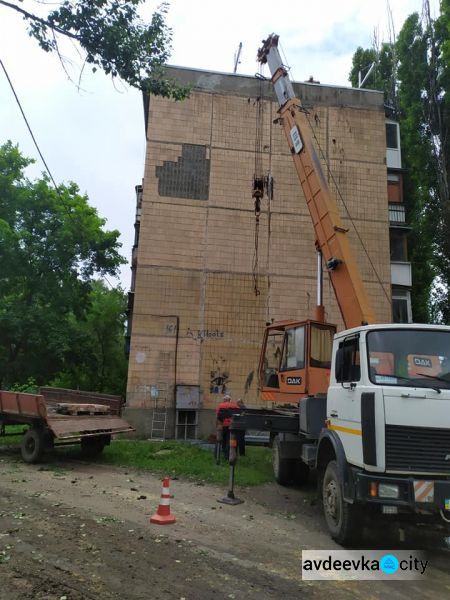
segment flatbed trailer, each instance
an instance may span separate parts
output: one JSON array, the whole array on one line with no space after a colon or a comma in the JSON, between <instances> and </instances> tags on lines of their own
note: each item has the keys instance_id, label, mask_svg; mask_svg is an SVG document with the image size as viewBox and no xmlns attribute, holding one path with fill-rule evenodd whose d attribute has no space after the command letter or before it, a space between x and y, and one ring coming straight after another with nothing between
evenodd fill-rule
<instances>
[{"instance_id":1,"label":"flatbed trailer","mask_svg":"<svg viewBox=\"0 0 450 600\"><path fill-rule=\"evenodd\" d=\"M40 461L45 451L57 445L80 443L83 454L93 457L103 451L104 446L110 444L112 434L134 431L132 427L121 417L121 398L109 396L105 399L98 395L68 390L58 390L59 394L56 399L54 393L48 391L46 395L0 391L0 436L17 435L17 432L10 433L7 427L15 425L25 425L29 428L24 432L21 447L22 458L25 462L35 463Z\"/></svg>"}]
</instances>

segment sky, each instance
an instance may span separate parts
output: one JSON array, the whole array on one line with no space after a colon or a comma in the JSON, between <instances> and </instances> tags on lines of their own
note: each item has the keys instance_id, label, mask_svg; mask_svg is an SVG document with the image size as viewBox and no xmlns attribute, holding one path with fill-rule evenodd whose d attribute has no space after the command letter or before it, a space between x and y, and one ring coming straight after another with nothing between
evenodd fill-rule
<instances>
[{"instance_id":1,"label":"sky","mask_svg":"<svg viewBox=\"0 0 450 600\"><path fill-rule=\"evenodd\" d=\"M120 230L121 252L129 261L134 237L135 203L134 186L142 182L145 154L145 137L142 98L139 92L98 72L94 74L84 71L80 89L69 80L56 56L43 52L26 33L26 24L17 12L0 5L0 54L45 159L57 183L75 181L106 223L106 228ZM266 0L171 0L167 21L173 31L172 52L169 64L232 73L240 42L242 47L237 73L253 76L257 71L256 52L262 40L273 32L280 36L280 45L293 80L303 81L312 76L323 84L349 86L348 78L353 54L358 46L370 47L376 30L379 41L388 40L387 2L376 0L316 0L312 2L278 3ZM30 178L39 177L44 169L3 72L0 69L0 145L9 140L18 144L23 154L36 159L36 163L26 171ZM406 17L416 11L421 13L423 0L389 0L395 32L399 32ZM72 77L78 80L80 60L72 45L66 45L65 54L73 62L67 66ZM110 282L127 290L130 284L130 264L124 266L118 279L110 278ZM32 12L43 11L42 0L9 0ZM141 16L148 21L159 2L146 1ZM438 0L430 0L432 15L438 14Z\"/></svg>"}]
</instances>

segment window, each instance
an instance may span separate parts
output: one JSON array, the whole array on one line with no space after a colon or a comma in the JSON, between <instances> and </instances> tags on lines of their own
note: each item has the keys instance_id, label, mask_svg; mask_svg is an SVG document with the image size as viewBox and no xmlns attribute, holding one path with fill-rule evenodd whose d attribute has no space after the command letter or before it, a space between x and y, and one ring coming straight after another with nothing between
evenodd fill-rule
<instances>
[{"instance_id":1,"label":"window","mask_svg":"<svg viewBox=\"0 0 450 600\"><path fill-rule=\"evenodd\" d=\"M197 439L197 427L198 421L197 417L198 413L194 410L177 410L176 435L177 439L181 439L185 440L190 439Z\"/></svg>"},{"instance_id":2,"label":"window","mask_svg":"<svg viewBox=\"0 0 450 600\"><path fill-rule=\"evenodd\" d=\"M398 329L372 330L367 336L367 344L370 368L370 379L374 384L385 385L450 389L450 332L440 330Z\"/></svg>"},{"instance_id":3,"label":"window","mask_svg":"<svg viewBox=\"0 0 450 600\"><path fill-rule=\"evenodd\" d=\"M336 382L354 382L360 380L360 364L359 341L359 336L349 338L345 338L344 341L340 342L336 358L335 372Z\"/></svg>"},{"instance_id":4,"label":"window","mask_svg":"<svg viewBox=\"0 0 450 600\"><path fill-rule=\"evenodd\" d=\"M277 331L273 331L268 334L266 345L263 368L264 371L261 375L265 386L270 387L279 388L278 373L284 337L284 333Z\"/></svg>"},{"instance_id":5,"label":"window","mask_svg":"<svg viewBox=\"0 0 450 600\"><path fill-rule=\"evenodd\" d=\"M398 125L395 123L386 123L386 144L387 148L394 149L398 149Z\"/></svg>"},{"instance_id":6,"label":"window","mask_svg":"<svg viewBox=\"0 0 450 600\"><path fill-rule=\"evenodd\" d=\"M303 369L305 366L305 329L303 325L294 329L290 329L286 331L285 347L284 352L283 362L282 366L283 370L292 369Z\"/></svg>"},{"instance_id":7,"label":"window","mask_svg":"<svg viewBox=\"0 0 450 600\"><path fill-rule=\"evenodd\" d=\"M394 298L392 299L392 303L393 323L409 323L408 314L408 308L406 299Z\"/></svg>"},{"instance_id":8,"label":"window","mask_svg":"<svg viewBox=\"0 0 450 600\"><path fill-rule=\"evenodd\" d=\"M313 367L331 369L331 360L333 337L335 333L334 329L322 327L315 325L311 325L311 348L310 365Z\"/></svg>"},{"instance_id":9,"label":"window","mask_svg":"<svg viewBox=\"0 0 450 600\"><path fill-rule=\"evenodd\" d=\"M387 175L387 182L388 198L389 202L399 203L403 202L403 180L401 174L388 172Z\"/></svg>"},{"instance_id":10,"label":"window","mask_svg":"<svg viewBox=\"0 0 450 600\"><path fill-rule=\"evenodd\" d=\"M392 291L392 317L394 323L408 323L412 322L411 297L409 290L395 289L395 287Z\"/></svg>"},{"instance_id":11,"label":"window","mask_svg":"<svg viewBox=\"0 0 450 600\"><path fill-rule=\"evenodd\" d=\"M390 230L390 260L393 262L407 262L407 247L406 236L403 231Z\"/></svg>"}]
</instances>

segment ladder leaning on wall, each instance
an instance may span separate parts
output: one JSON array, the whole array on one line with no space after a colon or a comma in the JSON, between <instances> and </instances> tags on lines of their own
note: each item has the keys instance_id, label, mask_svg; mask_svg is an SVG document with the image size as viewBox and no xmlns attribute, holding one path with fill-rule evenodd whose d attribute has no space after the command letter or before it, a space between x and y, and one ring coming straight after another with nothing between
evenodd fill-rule
<instances>
[{"instance_id":1,"label":"ladder leaning on wall","mask_svg":"<svg viewBox=\"0 0 450 600\"><path fill-rule=\"evenodd\" d=\"M159 382L157 385L157 392L154 397L153 409L151 427L151 439L159 441L163 441L165 438L167 422L168 398L168 382Z\"/></svg>"}]
</instances>

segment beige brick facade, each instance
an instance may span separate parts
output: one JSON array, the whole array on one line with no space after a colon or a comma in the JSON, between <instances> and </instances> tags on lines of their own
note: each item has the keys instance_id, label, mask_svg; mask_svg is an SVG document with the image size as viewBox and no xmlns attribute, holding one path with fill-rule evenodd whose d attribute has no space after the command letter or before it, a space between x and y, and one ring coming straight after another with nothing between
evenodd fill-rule
<instances>
[{"instance_id":1,"label":"beige brick facade","mask_svg":"<svg viewBox=\"0 0 450 600\"><path fill-rule=\"evenodd\" d=\"M213 431L213 409L221 397L222 385L250 405L258 405L256 369L265 322L275 319L303 319L313 316L316 290L316 261L313 229L282 128L275 123L277 107L268 82L264 84L262 127L263 171L274 178L273 199L263 198L259 229L257 267L255 271L255 216L251 191L255 165L256 115L260 84L251 78L173 68L176 78L195 82L190 98L182 103L151 97L147 115L147 145L139 239L135 265L135 280L128 381L128 416L143 434L150 435L151 387L164 382L168 387L169 419L167 436L173 435L174 385L199 385L201 402L199 436ZM338 208L346 224L361 272L379 321L391 321L389 242L386 166L385 120L381 93L300 84L296 87L309 111L311 126L330 168L323 162L333 192L339 187ZM331 287L325 275L324 300L328 320L343 326ZM259 294L255 295L255 277Z\"/></svg>"}]
</instances>

